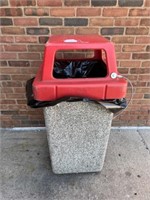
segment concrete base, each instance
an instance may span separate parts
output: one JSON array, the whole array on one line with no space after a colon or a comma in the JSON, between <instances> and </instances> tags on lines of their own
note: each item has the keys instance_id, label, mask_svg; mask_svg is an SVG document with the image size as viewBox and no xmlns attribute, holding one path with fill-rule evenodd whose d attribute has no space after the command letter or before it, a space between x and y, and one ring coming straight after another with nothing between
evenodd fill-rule
<instances>
[{"instance_id":1,"label":"concrete base","mask_svg":"<svg viewBox=\"0 0 150 200\"><path fill-rule=\"evenodd\" d=\"M113 114L109 111L99 105L92 102L63 102L53 107L48 107L44 108L45 122L46 124L48 141L53 172L57 174L71 173L90 172L98 172L102 169L104 162L105 155L110 132Z\"/></svg>"}]
</instances>

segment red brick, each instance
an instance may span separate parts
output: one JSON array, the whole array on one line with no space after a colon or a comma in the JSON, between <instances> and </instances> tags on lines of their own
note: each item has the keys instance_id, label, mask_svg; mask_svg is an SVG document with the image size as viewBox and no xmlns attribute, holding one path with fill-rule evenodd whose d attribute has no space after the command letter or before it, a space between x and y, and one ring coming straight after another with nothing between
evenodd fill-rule
<instances>
[{"instance_id":1,"label":"red brick","mask_svg":"<svg viewBox=\"0 0 150 200\"><path fill-rule=\"evenodd\" d=\"M42 61L40 60L35 60L30 62L32 68L30 69L36 70L37 68L34 69L33 67L37 67L41 65Z\"/></svg>"},{"instance_id":2,"label":"red brick","mask_svg":"<svg viewBox=\"0 0 150 200\"><path fill-rule=\"evenodd\" d=\"M6 88L8 87L4 87L2 88L1 89L1 93L13 93L13 88L8 88L10 87Z\"/></svg>"},{"instance_id":3,"label":"red brick","mask_svg":"<svg viewBox=\"0 0 150 200\"><path fill-rule=\"evenodd\" d=\"M150 62L148 61L143 61L142 63L142 67L150 67Z\"/></svg>"},{"instance_id":4,"label":"red brick","mask_svg":"<svg viewBox=\"0 0 150 200\"><path fill-rule=\"evenodd\" d=\"M0 70L1 72L1 74L16 74L21 73L20 70L21 69L7 67L4 68L3 66Z\"/></svg>"},{"instance_id":5,"label":"red brick","mask_svg":"<svg viewBox=\"0 0 150 200\"><path fill-rule=\"evenodd\" d=\"M76 34L87 35L87 33L90 34L98 34L99 32L99 28L77 28L76 30Z\"/></svg>"},{"instance_id":6,"label":"red brick","mask_svg":"<svg viewBox=\"0 0 150 200\"><path fill-rule=\"evenodd\" d=\"M41 110L40 109L38 113L35 113L35 111L33 109L27 112L31 115L32 115L32 116L37 114L38 115L43 115L43 111Z\"/></svg>"},{"instance_id":7,"label":"red brick","mask_svg":"<svg viewBox=\"0 0 150 200\"><path fill-rule=\"evenodd\" d=\"M47 36L40 36L39 39L39 43L46 43L48 41L49 37ZM51 32L53 35L52 31L51 29ZM55 31L55 28L54 29ZM59 30L59 29L58 28L58 30Z\"/></svg>"},{"instance_id":8,"label":"red brick","mask_svg":"<svg viewBox=\"0 0 150 200\"><path fill-rule=\"evenodd\" d=\"M56 52L55 58L58 59L64 59L64 53L62 52Z\"/></svg>"},{"instance_id":9,"label":"red brick","mask_svg":"<svg viewBox=\"0 0 150 200\"><path fill-rule=\"evenodd\" d=\"M3 123L2 127L3 126L5 128L17 126L18 128L20 126L20 122L19 122L15 120L10 120L6 121L2 119Z\"/></svg>"},{"instance_id":10,"label":"red brick","mask_svg":"<svg viewBox=\"0 0 150 200\"><path fill-rule=\"evenodd\" d=\"M119 73L124 74L128 74L129 70L128 68L118 68Z\"/></svg>"},{"instance_id":11,"label":"red brick","mask_svg":"<svg viewBox=\"0 0 150 200\"><path fill-rule=\"evenodd\" d=\"M150 75L139 75L139 80L145 81L149 81L150 79Z\"/></svg>"},{"instance_id":12,"label":"red brick","mask_svg":"<svg viewBox=\"0 0 150 200\"><path fill-rule=\"evenodd\" d=\"M146 115L147 116L141 115L139 115L138 118L140 120L147 120L148 116Z\"/></svg>"},{"instance_id":13,"label":"red brick","mask_svg":"<svg viewBox=\"0 0 150 200\"><path fill-rule=\"evenodd\" d=\"M48 16L49 14L49 9L47 8L25 8L24 11L25 15L28 16Z\"/></svg>"},{"instance_id":14,"label":"red brick","mask_svg":"<svg viewBox=\"0 0 150 200\"><path fill-rule=\"evenodd\" d=\"M118 37L114 36L113 35L112 40L115 44L116 43L124 44L125 43L134 43L134 37L126 36L120 37L116 36Z\"/></svg>"},{"instance_id":15,"label":"red brick","mask_svg":"<svg viewBox=\"0 0 150 200\"><path fill-rule=\"evenodd\" d=\"M142 28L127 28L126 30L126 34L129 35L148 35L149 31L149 29L144 27Z\"/></svg>"},{"instance_id":16,"label":"red brick","mask_svg":"<svg viewBox=\"0 0 150 200\"><path fill-rule=\"evenodd\" d=\"M36 1L34 0L20 0L22 1L18 0L10 0L10 5L15 7L24 6L35 6L36 5Z\"/></svg>"},{"instance_id":17,"label":"red brick","mask_svg":"<svg viewBox=\"0 0 150 200\"><path fill-rule=\"evenodd\" d=\"M87 9L83 8L77 8L77 16L100 16L101 14L101 9L99 8L85 8Z\"/></svg>"},{"instance_id":18,"label":"red brick","mask_svg":"<svg viewBox=\"0 0 150 200\"><path fill-rule=\"evenodd\" d=\"M1 6L8 6L8 0L1 0L0 5Z\"/></svg>"},{"instance_id":19,"label":"red brick","mask_svg":"<svg viewBox=\"0 0 150 200\"><path fill-rule=\"evenodd\" d=\"M0 61L0 66L7 66L7 61Z\"/></svg>"},{"instance_id":20,"label":"red brick","mask_svg":"<svg viewBox=\"0 0 150 200\"><path fill-rule=\"evenodd\" d=\"M44 45L28 45L28 51L31 52L29 51L34 52L43 52L45 47Z\"/></svg>"},{"instance_id":21,"label":"red brick","mask_svg":"<svg viewBox=\"0 0 150 200\"><path fill-rule=\"evenodd\" d=\"M13 80L15 81L3 81L2 84L3 87L22 87L22 83L19 81Z\"/></svg>"},{"instance_id":22,"label":"red brick","mask_svg":"<svg viewBox=\"0 0 150 200\"><path fill-rule=\"evenodd\" d=\"M140 74L150 74L150 68L140 68L139 71Z\"/></svg>"},{"instance_id":23,"label":"red brick","mask_svg":"<svg viewBox=\"0 0 150 200\"><path fill-rule=\"evenodd\" d=\"M49 0L37 0L37 5L40 6L62 6L62 0L57 0L53 1Z\"/></svg>"},{"instance_id":24,"label":"red brick","mask_svg":"<svg viewBox=\"0 0 150 200\"><path fill-rule=\"evenodd\" d=\"M9 26L13 25L12 19L8 18L1 18L0 25L3 26Z\"/></svg>"},{"instance_id":25,"label":"red brick","mask_svg":"<svg viewBox=\"0 0 150 200\"><path fill-rule=\"evenodd\" d=\"M29 122L29 116L25 115L27 116L24 116L20 115L20 118L18 115L14 115L13 114L12 119L16 120L20 120L18 121L23 122L22 124L24 124L24 123L27 119ZM20 114L20 113L19 112L19 114Z\"/></svg>"},{"instance_id":26,"label":"red brick","mask_svg":"<svg viewBox=\"0 0 150 200\"><path fill-rule=\"evenodd\" d=\"M130 59L131 55L130 53L116 53L116 55L117 59L121 60L124 59L122 60L126 59L124 60L128 59L126 60Z\"/></svg>"},{"instance_id":27,"label":"red brick","mask_svg":"<svg viewBox=\"0 0 150 200\"><path fill-rule=\"evenodd\" d=\"M135 42L139 44L149 44L150 42L150 37L146 36L142 37L144 36L139 37L141 36L137 37L136 38Z\"/></svg>"},{"instance_id":28,"label":"red brick","mask_svg":"<svg viewBox=\"0 0 150 200\"><path fill-rule=\"evenodd\" d=\"M30 127L28 126L32 127L31 126L35 127L33 126L38 127L42 127L43 126L44 128L44 120L40 119L38 120L31 120L25 121L24 119L21 123L21 126L26 127L24 126Z\"/></svg>"},{"instance_id":29,"label":"red brick","mask_svg":"<svg viewBox=\"0 0 150 200\"><path fill-rule=\"evenodd\" d=\"M24 93L22 94L6 94L6 98L13 99L20 99L25 98L25 94ZM19 115L19 117L20 117L20 116Z\"/></svg>"},{"instance_id":30,"label":"red brick","mask_svg":"<svg viewBox=\"0 0 150 200\"><path fill-rule=\"evenodd\" d=\"M15 18L14 21L14 25L19 26L37 26L38 24L37 18Z\"/></svg>"},{"instance_id":31,"label":"red brick","mask_svg":"<svg viewBox=\"0 0 150 200\"><path fill-rule=\"evenodd\" d=\"M120 27L118 27L120 28L116 27L111 28L113 27L109 27L105 28L102 28L101 30L101 34L104 35L123 35L124 31L124 28Z\"/></svg>"},{"instance_id":32,"label":"red brick","mask_svg":"<svg viewBox=\"0 0 150 200\"><path fill-rule=\"evenodd\" d=\"M5 16L5 9L4 8L0 8L0 16L4 16L3 17Z\"/></svg>"},{"instance_id":33,"label":"red brick","mask_svg":"<svg viewBox=\"0 0 150 200\"><path fill-rule=\"evenodd\" d=\"M128 67L131 68L136 67L137 68L138 67L139 68L141 64L141 62L140 61L136 61L132 60L133 61L121 61L120 63L120 67L126 67L124 68Z\"/></svg>"},{"instance_id":34,"label":"red brick","mask_svg":"<svg viewBox=\"0 0 150 200\"><path fill-rule=\"evenodd\" d=\"M17 100L17 104L26 104L26 100Z\"/></svg>"},{"instance_id":35,"label":"red brick","mask_svg":"<svg viewBox=\"0 0 150 200\"><path fill-rule=\"evenodd\" d=\"M145 0L145 2L144 6L146 7L150 7L150 1L149 0Z\"/></svg>"},{"instance_id":36,"label":"red brick","mask_svg":"<svg viewBox=\"0 0 150 200\"><path fill-rule=\"evenodd\" d=\"M148 9L131 9L129 12L129 16L146 16L144 17L149 16L150 16L150 10Z\"/></svg>"},{"instance_id":37,"label":"red brick","mask_svg":"<svg viewBox=\"0 0 150 200\"><path fill-rule=\"evenodd\" d=\"M139 19L131 19L125 18L126 19L122 18L124 19L119 18L121 19L116 18L115 21L115 25L118 26L138 26L139 22Z\"/></svg>"},{"instance_id":38,"label":"red brick","mask_svg":"<svg viewBox=\"0 0 150 200\"><path fill-rule=\"evenodd\" d=\"M28 74L26 75L27 74L24 75L20 74L18 75L14 75L10 76L12 77L12 80L16 81L14 80L19 81L25 81L29 79L30 78L32 77Z\"/></svg>"},{"instance_id":39,"label":"red brick","mask_svg":"<svg viewBox=\"0 0 150 200\"><path fill-rule=\"evenodd\" d=\"M26 45L16 45L10 44L12 45L6 45L4 46L5 50L6 51L16 51L14 52L18 51L20 52L21 51L27 51Z\"/></svg>"},{"instance_id":40,"label":"red brick","mask_svg":"<svg viewBox=\"0 0 150 200\"><path fill-rule=\"evenodd\" d=\"M146 93L150 93L150 88L144 88L146 87L142 88L136 88L136 93L144 93L142 94Z\"/></svg>"},{"instance_id":41,"label":"red brick","mask_svg":"<svg viewBox=\"0 0 150 200\"><path fill-rule=\"evenodd\" d=\"M117 2L117 0L104 0L100 1L96 0L91 0L91 5L95 7L106 6L115 6Z\"/></svg>"},{"instance_id":42,"label":"red brick","mask_svg":"<svg viewBox=\"0 0 150 200\"><path fill-rule=\"evenodd\" d=\"M67 6L89 6L90 4L90 0L81 0L83 1L79 0L64 0L64 5Z\"/></svg>"},{"instance_id":43,"label":"red brick","mask_svg":"<svg viewBox=\"0 0 150 200\"><path fill-rule=\"evenodd\" d=\"M49 28L40 28L34 27L36 28L31 27L33 28L26 28L26 30L27 34L32 35L45 35L49 34Z\"/></svg>"},{"instance_id":44,"label":"red brick","mask_svg":"<svg viewBox=\"0 0 150 200\"><path fill-rule=\"evenodd\" d=\"M121 52L122 46L123 45L119 45L115 44L115 52Z\"/></svg>"},{"instance_id":45,"label":"red brick","mask_svg":"<svg viewBox=\"0 0 150 200\"><path fill-rule=\"evenodd\" d=\"M44 26L42 25L47 26L59 26L63 25L63 22L61 18L53 18L51 17L47 18L43 18L43 17L39 19L39 25L40 25ZM43 31L44 30L44 32L48 33L47 32L46 30L43 29L41 29L41 31L39 28L40 31L36 32L38 31L36 30L34 30L35 35L36 34L41 32L42 31L42 33L41 33L42 35Z\"/></svg>"},{"instance_id":46,"label":"red brick","mask_svg":"<svg viewBox=\"0 0 150 200\"><path fill-rule=\"evenodd\" d=\"M9 66L14 67L22 67L26 66L26 67L30 66L30 65L29 61L19 61L21 60L17 61L11 61L13 60L9 61L8 60Z\"/></svg>"},{"instance_id":47,"label":"red brick","mask_svg":"<svg viewBox=\"0 0 150 200\"><path fill-rule=\"evenodd\" d=\"M17 54L15 53L0 53L0 59L17 59Z\"/></svg>"},{"instance_id":48,"label":"red brick","mask_svg":"<svg viewBox=\"0 0 150 200\"><path fill-rule=\"evenodd\" d=\"M3 16L22 16L23 15L22 10L21 8L2 8L1 11L3 14Z\"/></svg>"},{"instance_id":49,"label":"red brick","mask_svg":"<svg viewBox=\"0 0 150 200\"><path fill-rule=\"evenodd\" d=\"M146 84L148 83L144 82L138 82L140 81L132 83L133 85L133 87L146 87Z\"/></svg>"},{"instance_id":50,"label":"red brick","mask_svg":"<svg viewBox=\"0 0 150 200\"><path fill-rule=\"evenodd\" d=\"M104 8L103 11L103 16L112 17L120 17L127 16L128 10L127 8Z\"/></svg>"},{"instance_id":51,"label":"red brick","mask_svg":"<svg viewBox=\"0 0 150 200\"><path fill-rule=\"evenodd\" d=\"M21 59L28 59L32 60L40 58L40 57L39 53L19 53L18 55L20 60Z\"/></svg>"},{"instance_id":52,"label":"red brick","mask_svg":"<svg viewBox=\"0 0 150 200\"><path fill-rule=\"evenodd\" d=\"M74 34L74 28L51 28L51 34L55 35L59 35L70 34Z\"/></svg>"},{"instance_id":53,"label":"red brick","mask_svg":"<svg viewBox=\"0 0 150 200\"><path fill-rule=\"evenodd\" d=\"M11 79L10 75L4 75L0 74L0 79L1 81L6 80L11 80Z\"/></svg>"},{"instance_id":54,"label":"red brick","mask_svg":"<svg viewBox=\"0 0 150 200\"><path fill-rule=\"evenodd\" d=\"M31 66L32 68L24 68L22 66L21 71L22 73L25 73L25 74L30 74L30 75L34 74L35 75L37 73L37 71L41 63L41 61L39 65L35 65L33 66L33 64L31 64ZM31 62L34 62L34 61L31 61ZM33 66L33 67L32 66ZM36 67L35 67L36 66Z\"/></svg>"},{"instance_id":55,"label":"red brick","mask_svg":"<svg viewBox=\"0 0 150 200\"><path fill-rule=\"evenodd\" d=\"M40 116L41 118L43 116L43 114L39 114L39 113L36 115L30 115L30 118L33 120L38 120Z\"/></svg>"},{"instance_id":56,"label":"red brick","mask_svg":"<svg viewBox=\"0 0 150 200\"><path fill-rule=\"evenodd\" d=\"M113 19L107 18L90 18L90 26L113 26Z\"/></svg>"},{"instance_id":57,"label":"red brick","mask_svg":"<svg viewBox=\"0 0 150 200\"><path fill-rule=\"evenodd\" d=\"M132 58L135 59L150 59L150 54L148 53L133 53Z\"/></svg>"},{"instance_id":58,"label":"red brick","mask_svg":"<svg viewBox=\"0 0 150 200\"><path fill-rule=\"evenodd\" d=\"M145 50L145 45L124 45L122 49L124 52L141 52Z\"/></svg>"},{"instance_id":59,"label":"red brick","mask_svg":"<svg viewBox=\"0 0 150 200\"><path fill-rule=\"evenodd\" d=\"M18 94L19 93L25 93L25 88L22 88L18 87L20 88L15 87L14 89L14 93Z\"/></svg>"},{"instance_id":60,"label":"red brick","mask_svg":"<svg viewBox=\"0 0 150 200\"><path fill-rule=\"evenodd\" d=\"M24 28L16 27L3 27L1 28L2 34L18 35L19 34L25 34Z\"/></svg>"},{"instance_id":61,"label":"red brick","mask_svg":"<svg viewBox=\"0 0 150 200\"><path fill-rule=\"evenodd\" d=\"M2 45L0 45L0 52L3 52L4 50L4 46Z\"/></svg>"},{"instance_id":62,"label":"red brick","mask_svg":"<svg viewBox=\"0 0 150 200\"><path fill-rule=\"evenodd\" d=\"M20 43L37 43L38 42L38 38L34 36L16 36L15 38L15 42Z\"/></svg>"},{"instance_id":63,"label":"red brick","mask_svg":"<svg viewBox=\"0 0 150 200\"><path fill-rule=\"evenodd\" d=\"M64 55L64 59L77 59L86 58L85 54L84 53L80 53L79 51L79 53L77 52L71 53L73 52L64 52L63 57Z\"/></svg>"},{"instance_id":64,"label":"red brick","mask_svg":"<svg viewBox=\"0 0 150 200\"><path fill-rule=\"evenodd\" d=\"M150 26L150 19L148 18L143 18L142 20L141 18L140 25L143 26Z\"/></svg>"},{"instance_id":65,"label":"red brick","mask_svg":"<svg viewBox=\"0 0 150 200\"><path fill-rule=\"evenodd\" d=\"M128 77L130 81L137 81L138 77L138 75L132 75L134 74L130 75L128 73L128 76L126 77ZM129 88L128 87L128 89L129 89Z\"/></svg>"},{"instance_id":66,"label":"red brick","mask_svg":"<svg viewBox=\"0 0 150 200\"><path fill-rule=\"evenodd\" d=\"M60 17L61 16L62 17L66 17L75 16L75 9L73 8L51 8L50 10L50 14L51 16L55 16Z\"/></svg>"},{"instance_id":67,"label":"red brick","mask_svg":"<svg viewBox=\"0 0 150 200\"><path fill-rule=\"evenodd\" d=\"M1 103L2 104L16 104L16 101L14 100L1 100L0 104Z\"/></svg>"},{"instance_id":68,"label":"red brick","mask_svg":"<svg viewBox=\"0 0 150 200\"><path fill-rule=\"evenodd\" d=\"M65 18L64 21L64 25L67 26L77 26L75 27L80 26L88 26L88 18L83 18L79 17L81 18Z\"/></svg>"},{"instance_id":69,"label":"red brick","mask_svg":"<svg viewBox=\"0 0 150 200\"><path fill-rule=\"evenodd\" d=\"M0 43L13 43L14 41L14 37L12 36L0 36Z\"/></svg>"},{"instance_id":70,"label":"red brick","mask_svg":"<svg viewBox=\"0 0 150 200\"><path fill-rule=\"evenodd\" d=\"M20 109L26 109L27 111L27 105L22 106L14 105L8 105L8 110L20 110L18 109L22 110Z\"/></svg>"},{"instance_id":71,"label":"red brick","mask_svg":"<svg viewBox=\"0 0 150 200\"><path fill-rule=\"evenodd\" d=\"M150 121L149 119L146 123L147 126L150 126ZM149 115L148 117L150 118Z\"/></svg>"},{"instance_id":72,"label":"red brick","mask_svg":"<svg viewBox=\"0 0 150 200\"><path fill-rule=\"evenodd\" d=\"M139 74L140 69L138 68L130 68L130 74Z\"/></svg>"},{"instance_id":73,"label":"red brick","mask_svg":"<svg viewBox=\"0 0 150 200\"><path fill-rule=\"evenodd\" d=\"M118 2L119 6L128 7L138 7L143 5L143 0L129 0L125 1L123 0L119 0Z\"/></svg>"}]
</instances>

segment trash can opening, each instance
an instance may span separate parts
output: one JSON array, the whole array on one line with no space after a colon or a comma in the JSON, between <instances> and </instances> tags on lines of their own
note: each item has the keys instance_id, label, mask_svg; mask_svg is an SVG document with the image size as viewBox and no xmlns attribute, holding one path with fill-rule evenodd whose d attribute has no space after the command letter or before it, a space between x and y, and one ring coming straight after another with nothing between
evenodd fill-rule
<instances>
[{"instance_id":1,"label":"trash can opening","mask_svg":"<svg viewBox=\"0 0 150 200\"><path fill-rule=\"evenodd\" d=\"M83 49L85 50L77 50L57 51L56 54L54 62L53 73L53 77L56 78L60 79L65 78L91 78L106 77L107 75L106 53L104 50L87 50Z\"/></svg>"}]
</instances>

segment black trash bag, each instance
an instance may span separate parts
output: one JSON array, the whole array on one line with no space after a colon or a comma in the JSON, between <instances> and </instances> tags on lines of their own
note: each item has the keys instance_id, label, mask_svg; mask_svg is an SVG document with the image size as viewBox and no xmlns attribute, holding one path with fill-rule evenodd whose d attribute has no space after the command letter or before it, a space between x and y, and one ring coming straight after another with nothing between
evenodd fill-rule
<instances>
[{"instance_id":1,"label":"black trash bag","mask_svg":"<svg viewBox=\"0 0 150 200\"><path fill-rule=\"evenodd\" d=\"M68 60L66 61L59 60L54 63L54 65L53 76L56 78L88 78L101 77L105 77L107 74L107 68L105 63L101 60L91 60L75 61L77 60L71 61Z\"/></svg>"},{"instance_id":2,"label":"black trash bag","mask_svg":"<svg viewBox=\"0 0 150 200\"><path fill-rule=\"evenodd\" d=\"M126 108L127 106L127 102L125 98L121 98L123 99L115 99L113 102L113 103L122 107L122 108Z\"/></svg>"}]
</instances>

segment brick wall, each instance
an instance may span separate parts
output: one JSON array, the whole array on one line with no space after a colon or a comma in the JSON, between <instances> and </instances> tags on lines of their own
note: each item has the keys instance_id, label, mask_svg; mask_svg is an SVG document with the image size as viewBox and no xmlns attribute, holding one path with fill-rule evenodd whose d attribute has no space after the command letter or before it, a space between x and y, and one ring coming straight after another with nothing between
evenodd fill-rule
<instances>
[{"instance_id":1,"label":"brick wall","mask_svg":"<svg viewBox=\"0 0 150 200\"><path fill-rule=\"evenodd\" d=\"M0 50L1 66L1 111L1 123L2 127L35 126L44 126L43 114L41 109L35 110L26 106L25 89L25 84L27 80L34 76L42 60L44 45L49 35L54 34L99 34L105 36L115 43L116 52L119 71L131 80L135 89L135 93L132 101L128 109L119 117L113 121L113 125L118 126L135 126L150 125L150 78L150 64L148 60L150 58L149 53L150 45L149 28L150 22L149 18L150 14L149 5L150 7L150 0L74 0L1 0L0 16L2 16L1 21L1 34L0 38L1 42ZM129 86L127 98L130 96L131 91Z\"/></svg>"}]
</instances>

